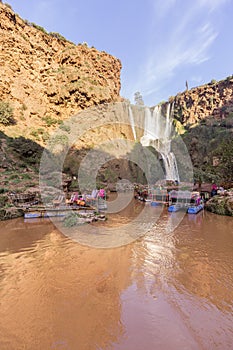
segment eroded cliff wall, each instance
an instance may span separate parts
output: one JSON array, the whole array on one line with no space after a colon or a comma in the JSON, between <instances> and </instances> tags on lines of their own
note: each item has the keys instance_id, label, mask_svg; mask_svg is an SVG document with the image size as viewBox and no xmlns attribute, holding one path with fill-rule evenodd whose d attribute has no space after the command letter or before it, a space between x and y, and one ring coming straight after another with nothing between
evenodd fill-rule
<instances>
[{"instance_id":1,"label":"eroded cliff wall","mask_svg":"<svg viewBox=\"0 0 233 350\"><path fill-rule=\"evenodd\" d=\"M94 48L90 48L85 45L75 45L56 33L48 34L43 28L22 19L7 6L0 2L0 39L1 43L0 58L0 101L8 102L13 108L13 115L15 124L7 127L0 125L2 130L12 137L22 135L33 139L38 132L38 128L47 128L85 108L95 105L119 100L121 61L105 52L100 52Z\"/></svg>"}]
</instances>

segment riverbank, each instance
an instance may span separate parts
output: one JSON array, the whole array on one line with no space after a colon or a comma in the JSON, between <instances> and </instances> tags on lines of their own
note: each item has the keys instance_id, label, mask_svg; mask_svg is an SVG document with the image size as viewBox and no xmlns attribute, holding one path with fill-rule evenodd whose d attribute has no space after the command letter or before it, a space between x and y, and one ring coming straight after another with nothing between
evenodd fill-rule
<instances>
[{"instance_id":1,"label":"riverbank","mask_svg":"<svg viewBox=\"0 0 233 350\"><path fill-rule=\"evenodd\" d=\"M24 212L23 207L25 207L26 202L24 201L26 197L30 198L31 203L27 202L29 207L34 208L33 202L40 203L41 199L39 194L39 190L34 187L26 193L22 194L14 194L4 193L0 194L0 202L1 206L0 211L0 221L18 218L19 217L24 216ZM223 195L217 195L207 200L205 204L205 209L211 212L216 214L221 215L233 216L233 190L226 190ZM208 194L208 199L210 194L208 186L201 188L201 192ZM142 186L140 193L144 193L145 191L148 196L148 189L146 186ZM21 198L20 196L24 196L25 198Z\"/></svg>"}]
</instances>

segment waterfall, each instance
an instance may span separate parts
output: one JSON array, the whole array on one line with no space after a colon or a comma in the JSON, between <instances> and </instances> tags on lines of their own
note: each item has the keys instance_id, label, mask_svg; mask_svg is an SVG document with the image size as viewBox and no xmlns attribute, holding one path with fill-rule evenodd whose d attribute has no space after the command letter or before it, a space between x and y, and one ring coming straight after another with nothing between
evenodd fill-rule
<instances>
[{"instance_id":1,"label":"waterfall","mask_svg":"<svg viewBox=\"0 0 233 350\"><path fill-rule=\"evenodd\" d=\"M164 135L164 139L168 141L170 139L171 129L171 124L172 122L170 118L171 107L170 102L167 107L166 113L165 128Z\"/></svg>"},{"instance_id":2,"label":"waterfall","mask_svg":"<svg viewBox=\"0 0 233 350\"><path fill-rule=\"evenodd\" d=\"M179 176L177 164L176 159L174 153L170 151L168 154L161 153L165 170L167 180L171 180L175 181L175 180L179 181Z\"/></svg>"},{"instance_id":3,"label":"waterfall","mask_svg":"<svg viewBox=\"0 0 233 350\"><path fill-rule=\"evenodd\" d=\"M161 117L160 119L161 113L161 106L156 106L153 111L153 114L151 111L147 106L145 109L144 130L144 134L140 141L141 143L144 147L148 146L152 146L155 148L159 147L158 146L158 141L159 141L161 137L160 133L161 127L160 128Z\"/></svg>"},{"instance_id":4,"label":"waterfall","mask_svg":"<svg viewBox=\"0 0 233 350\"><path fill-rule=\"evenodd\" d=\"M131 108L129 105L129 118L132 131L135 142L136 140L136 133L134 119L133 113Z\"/></svg>"},{"instance_id":5,"label":"waterfall","mask_svg":"<svg viewBox=\"0 0 233 350\"><path fill-rule=\"evenodd\" d=\"M153 111L152 118L154 121L154 125L152 127L154 126L155 139L160 139L160 132L161 128L160 126L161 120L160 116L161 118L161 106L156 106Z\"/></svg>"},{"instance_id":6,"label":"waterfall","mask_svg":"<svg viewBox=\"0 0 233 350\"><path fill-rule=\"evenodd\" d=\"M161 106L156 106L152 112L147 106L145 109L144 134L140 141L143 146L152 146L160 153L162 157L166 175L166 180L175 180L179 181L179 176L176 158L174 154L171 149L172 125L173 110L173 106L168 102L165 117L162 114L162 110Z\"/></svg>"}]
</instances>

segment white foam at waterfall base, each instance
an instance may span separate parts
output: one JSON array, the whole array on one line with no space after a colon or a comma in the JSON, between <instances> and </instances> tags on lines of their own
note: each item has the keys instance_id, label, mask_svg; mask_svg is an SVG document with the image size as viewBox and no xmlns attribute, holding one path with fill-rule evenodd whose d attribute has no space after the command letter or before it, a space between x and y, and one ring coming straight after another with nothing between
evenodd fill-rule
<instances>
[{"instance_id":1,"label":"white foam at waterfall base","mask_svg":"<svg viewBox=\"0 0 233 350\"><path fill-rule=\"evenodd\" d=\"M152 112L148 107L145 108L144 131L144 135L140 140L141 144L145 147L152 146L161 154L165 170L165 176L166 180L179 181L179 176L176 158L174 154L171 149L171 136L172 128L173 110L173 106L168 102L165 117L162 114L162 110L161 106L156 106Z\"/></svg>"}]
</instances>

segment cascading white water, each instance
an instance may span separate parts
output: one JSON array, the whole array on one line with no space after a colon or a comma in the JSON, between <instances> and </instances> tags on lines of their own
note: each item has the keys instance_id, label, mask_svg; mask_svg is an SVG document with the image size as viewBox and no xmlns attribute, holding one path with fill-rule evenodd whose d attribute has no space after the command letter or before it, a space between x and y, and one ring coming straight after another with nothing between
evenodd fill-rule
<instances>
[{"instance_id":1,"label":"cascading white water","mask_svg":"<svg viewBox=\"0 0 233 350\"><path fill-rule=\"evenodd\" d=\"M171 124L172 122L170 118L171 107L170 102L167 107L166 114L166 121L164 135L164 139L166 140L170 140L171 128Z\"/></svg>"},{"instance_id":2,"label":"cascading white water","mask_svg":"<svg viewBox=\"0 0 233 350\"><path fill-rule=\"evenodd\" d=\"M171 149L171 139L173 110L173 106L169 103L167 106L166 115L164 119L162 112L161 106L156 106L152 112L149 108L145 108L144 136L139 140L143 146L153 146L161 155L163 160L166 176L166 180L179 181L179 176L177 164L175 156Z\"/></svg>"},{"instance_id":3,"label":"cascading white water","mask_svg":"<svg viewBox=\"0 0 233 350\"><path fill-rule=\"evenodd\" d=\"M161 106L156 106L153 111L153 113L147 106L145 109L144 130L144 134L140 141L143 146L152 146L155 148L159 147L157 146L158 142L160 139L160 135L161 125L160 127Z\"/></svg>"},{"instance_id":4,"label":"cascading white water","mask_svg":"<svg viewBox=\"0 0 233 350\"><path fill-rule=\"evenodd\" d=\"M173 152L169 152L168 154L161 153L165 169L166 175L166 179L168 180L179 181L179 177L177 164L175 156Z\"/></svg>"},{"instance_id":5,"label":"cascading white water","mask_svg":"<svg viewBox=\"0 0 233 350\"><path fill-rule=\"evenodd\" d=\"M137 139L136 134L135 125L133 113L131 108L129 105L129 118L130 122L133 135L135 141L136 141L136 137Z\"/></svg>"}]
</instances>

